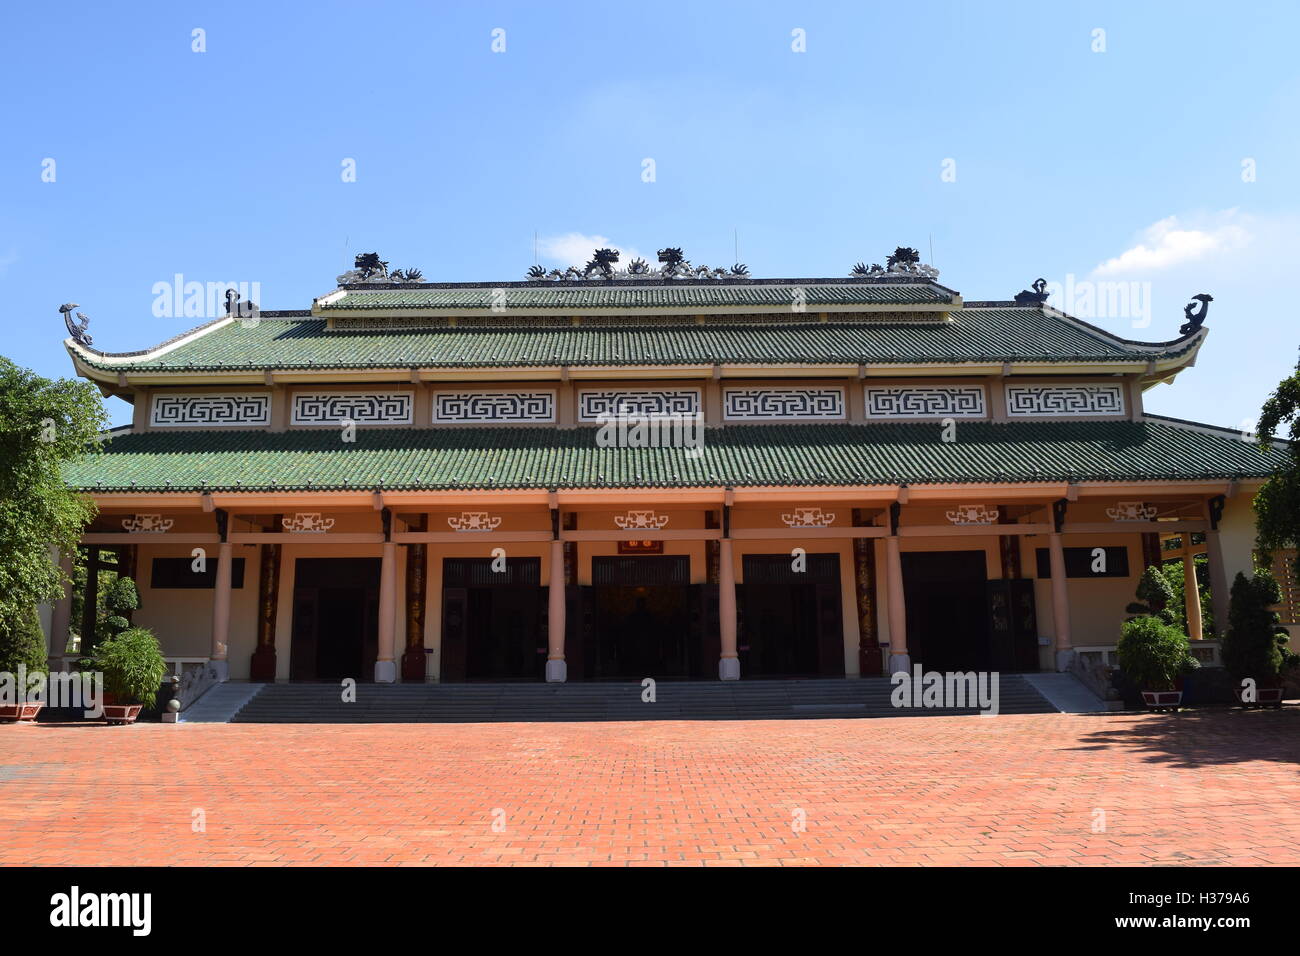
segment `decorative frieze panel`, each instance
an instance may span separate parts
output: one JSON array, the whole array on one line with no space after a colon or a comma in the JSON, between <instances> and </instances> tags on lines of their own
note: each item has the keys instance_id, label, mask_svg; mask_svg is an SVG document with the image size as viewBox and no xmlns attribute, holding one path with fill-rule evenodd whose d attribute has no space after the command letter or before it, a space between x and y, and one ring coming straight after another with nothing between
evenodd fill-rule
<instances>
[{"instance_id":1,"label":"decorative frieze panel","mask_svg":"<svg viewBox=\"0 0 1300 956\"><path fill-rule=\"evenodd\" d=\"M1106 513L1115 522L1147 522L1155 520L1157 515L1157 507L1136 501L1120 501L1113 507L1106 509Z\"/></svg>"},{"instance_id":2,"label":"decorative frieze panel","mask_svg":"<svg viewBox=\"0 0 1300 956\"><path fill-rule=\"evenodd\" d=\"M969 504L965 505L959 505L953 510L945 512L947 518L953 525L990 525L997 522L999 515L996 508L988 508L982 504Z\"/></svg>"},{"instance_id":3,"label":"decorative frieze panel","mask_svg":"<svg viewBox=\"0 0 1300 956\"><path fill-rule=\"evenodd\" d=\"M434 396L432 421L436 424L451 423L549 423L555 421L555 391L518 391L441 392Z\"/></svg>"},{"instance_id":4,"label":"decorative frieze panel","mask_svg":"<svg viewBox=\"0 0 1300 956\"><path fill-rule=\"evenodd\" d=\"M987 417L984 388L978 386L866 386L865 391L865 411L868 418L901 419L940 418L965 418L982 419Z\"/></svg>"},{"instance_id":5,"label":"decorative frieze panel","mask_svg":"<svg viewBox=\"0 0 1300 956\"><path fill-rule=\"evenodd\" d=\"M746 421L799 420L832 420L845 418L844 388L757 387L753 388L729 388L723 390L723 414L725 419Z\"/></svg>"},{"instance_id":6,"label":"decorative frieze panel","mask_svg":"<svg viewBox=\"0 0 1300 956\"><path fill-rule=\"evenodd\" d=\"M697 414L701 411L701 398L699 389L638 389L630 390L580 389L578 395L578 417L580 421L591 421L619 416L637 416L660 415L689 416Z\"/></svg>"},{"instance_id":7,"label":"decorative frieze panel","mask_svg":"<svg viewBox=\"0 0 1300 956\"><path fill-rule=\"evenodd\" d=\"M166 518L160 513L138 513L122 520L122 525L125 531L132 533L166 533L174 525L174 519Z\"/></svg>"},{"instance_id":8,"label":"decorative frieze panel","mask_svg":"<svg viewBox=\"0 0 1300 956\"><path fill-rule=\"evenodd\" d=\"M266 394L246 393L201 393L197 394L157 394L152 398L150 424L155 427L194 426L218 427L229 426L268 426L270 422L270 396Z\"/></svg>"},{"instance_id":9,"label":"decorative frieze panel","mask_svg":"<svg viewBox=\"0 0 1300 956\"><path fill-rule=\"evenodd\" d=\"M458 532L486 532L496 530L502 522L502 516L492 515L487 512L463 512L458 516L448 516L447 521L452 530Z\"/></svg>"},{"instance_id":10,"label":"decorative frieze panel","mask_svg":"<svg viewBox=\"0 0 1300 956\"><path fill-rule=\"evenodd\" d=\"M295 393L292 411L292 425L336 425L345 420L360 424L408 425L413 423L413 394L408 391L371 391L367 392L329 392Z\"/></svg>"},{"instance_id":11,"label":"decorative frieze panel","mask_svg":"<svg viewBox=\"0 0 1300 956\"><path fill-rule=\"evenodd\" d=\"M791 513L781 515L782 521L788 526L794 528L822 528L827 527L834 523L836 515L830 512L824 512L820 507L812 506L802 506L793 508Z\"/></svg>"},{"instance_id":12,"label":"decorative frieze panel","mask_svg":"<svg viewBox=\"0 0 1300 956\"><path fill-rule=\"evenodd\" d=\"M626 530L656 530L664 528L669 521L669 515L660 515L652 510L629 510L626 515L619 515L614 517L614 522L619 529Z\"/></svg>"},{"instance_id":13,"label":"decorative frieze panel","mask_svg":"<svg viewBox=\"0 0 1300 956\"><path fill-rule=\"evenodd\" d=\"M1098 384L1094 385L1010 385L1005 387L1007 415L1011 417L1077 417L1125 415L1125 403L1122 386L1115 384Z\"/></svg>"},{"instance_id":14,"label":"decorative frieze panel","mask_svg":"<svg viewBox=\"0 0 1300 956\"><path fill-rule=\"evenodd\" d=\"M335 525L335 518L324 518L321 513L297 513L291 518L282 518L282 524L287 532L300 533L326 533Z\"/></svg>"}]
</instances>

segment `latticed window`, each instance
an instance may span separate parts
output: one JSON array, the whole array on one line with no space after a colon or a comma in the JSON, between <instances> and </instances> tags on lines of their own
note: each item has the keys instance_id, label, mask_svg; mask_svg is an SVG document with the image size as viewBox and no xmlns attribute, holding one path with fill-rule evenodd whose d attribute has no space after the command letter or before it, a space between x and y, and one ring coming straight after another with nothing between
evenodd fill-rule
<instances>
[{"instance_id":1,"label":"latticed window","mask_svg":"<svg viewBox=\"0 0 1300 956\"><path fill-rule=\"evenodd\" d=\"M1276 552L1273 557L1273 572L1281 589L1282 599L1276 609L1281 617L1281 624L1300 624L1300 581L1297 576L1297 554L1295 550L1288 549Z\"/></svg>"}]
</instances>

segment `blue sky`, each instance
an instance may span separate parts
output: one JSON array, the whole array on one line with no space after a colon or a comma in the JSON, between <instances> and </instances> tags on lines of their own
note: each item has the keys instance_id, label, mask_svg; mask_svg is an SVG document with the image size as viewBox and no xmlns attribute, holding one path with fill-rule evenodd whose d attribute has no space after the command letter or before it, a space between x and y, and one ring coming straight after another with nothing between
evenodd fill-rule
<instances>
[{"instance_id":1,"label":"blue sky","mask_svg":"<svg viewBox=\"0 0 1300 956\"><path fill-rule=\"evenodd\" d=\"M91 318L96 345L112 352L148 347L198 323L153 315L154 283L168 280L259 282L263 308L306 308L364 250L443 281L514 280L533 262L534 233L551 267L597 240L645 254L677 244L697 263L730 265L737 231L741 258L758 277L839 275L902 244L916 246L967 299L1009 298L1040 275L1055 283L1116 283L1151 308L1085 318L1131 339L1173 339L1190 295L1211 292L1210 338L1195 369L1148 393L1148 410L1237 427L1294 366L1300 333L1290 313L1300 213L1300 74L1292 54L1300 8L1295 3L1256 3L1232 16L1210 3L755 3L672 5L369 3L82 3L10 7L0 45L5 106L0 155L0 287L4 298L2 353L49 376L70 373L57 306L75 300ZM192 52L194 29L204 30L207 52ZM342 164L355 160L356 182L343 182ZM505 30L505 52L491 50L496 28ZM793 52L794 30L803 30L807 52ZM642 181L644 159L654 160L654 182ZM41 181L51 158L56 180Z\"/></svg>"}]
</instances>

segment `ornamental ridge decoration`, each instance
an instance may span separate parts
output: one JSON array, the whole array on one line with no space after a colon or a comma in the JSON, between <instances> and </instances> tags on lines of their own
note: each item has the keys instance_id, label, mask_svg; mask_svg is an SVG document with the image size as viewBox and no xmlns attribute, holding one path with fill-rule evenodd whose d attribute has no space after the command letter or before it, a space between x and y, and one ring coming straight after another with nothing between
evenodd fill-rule
<instances>
[{"instance_id":1,"label":"ornamental ridge decoration","mask_svg":"<svg viewBox=\"0 0 1300 956\"><path fill-rule=\"evenodd\" d=\"M1113 522L1138 522L1155 520L1157 513L1157 509L1154 505L1150 505L1137 501L1121 501L1116 503L1115 507L1107 508L1106 512Z\"/></svg>"},{"instance_id":2,"label":"ornamental ridge decoration","mask_svg":"<svg viewBox=\"0 0 1300 956\"><path fill-rule=\"evenodd\" d=\"M138 513L122 520L122 526L128 533L166 533L174 525L174 519L165 518L159 513Z\"/></svg>"},{"instance_id":3,"label":"ornamental ridge decoration","mask_svg":"<svg viewBox=\"0 0 1300 956\"><path fill-rule=\"evenodd\" d=\"M629 510L626 515L619 515L614 517L614 521L617 527L622 530L658 530L664 528L669 521L669 515L659 515L653 510Z\"/></svg>"},{"instance_id":4,"label":"ornamental ridge decoration","mask_svg":"<svg viewBox=\"0 0 1300 956\"><path fill-rule=\"evenodd\" d=\"M959 505L954 509L945 513L948 520L955 525L990 525L997 522L999 515L997 509L990 509L982 504L971 504L967 505Z\"/></svg>"},{"instance_id":5,"label":"ornamental ridge decoration","mask_svg":"<svg viewBox=\"0 0 1300 956\"><path fill-rule=\"evenodd\" d=\"M548 271L540 265L532 265L525 274L526 281L606 281L660 279L666 280L683 279L745 280L751 278L746 264L736 262L729 268L712 268L706 265L694 266L685 256L680 247L668 247L657 251L657 258L661 265L657 270L642 258L633 258L623 270L614 267L621 257L619 249L600 248L593 251L592 257L582 269L572 265L565 270L555 269Z\"/></svg>"},{"instance_id":6,"label":"ornamental ridge decoration","mask_svg":"<svg viewBox=\"0 0 1300 956\"><path fill-rule=\"evenodd\" d=\"M448 516L447 521L452 530L458 532L487 532L496 530L502 522L502 516L491 514L487 512L463 512L458 516Z\"/></svg>"},{"instance_id":7,"label":"ornamental ridge decoration","mask_svg":"<svg viewBox=\"0 0 1300 956\"><path fill-rule=\"evenodd\" d=\"M286 531L294 533L326 533L335 525L335 518L324 518L321 513L297 513L291 518L282 518L282 524Z\"/></svg>"},{"instance_id":8,"label":"ornamental ridge decoration","mask_svg":"<svg viewBox=\"0 0 1300 956\"><path fill-rule=\"evenodd\" d=\"M782 520L787 526L794 528L822 528L830 526L834 522L836 517L835 513L825 512L819 507L813 506L802 506L793 508L792 513L780 515Z\"/></svg>"}]
</instances>

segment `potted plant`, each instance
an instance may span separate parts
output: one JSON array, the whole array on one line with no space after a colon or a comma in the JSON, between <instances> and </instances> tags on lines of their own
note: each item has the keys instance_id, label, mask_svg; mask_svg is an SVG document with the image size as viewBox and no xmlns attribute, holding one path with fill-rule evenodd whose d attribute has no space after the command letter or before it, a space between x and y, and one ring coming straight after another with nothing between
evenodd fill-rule
<instances>
[{"instance_id":1,"label":"potted plant","mask_svg":"<svg viewBox=\"0 0 1300 956\"><path fill-rule=\"evenodd\" d=\"M147 628L129 628L102 642L96 647L93 658L88 662L93 670L102 672L104 683L104 720L110 724L131 723L137 718L143 706L153 706L166 669L166 664L155 636Z\"/></svg>"},{"instance_id":2,"label":"potted plant","mask_svg":"<svg viewBox=\"0 0 1300 956\"><path fill-rule=\"evenodd\" d=\"M1140 616L1124 622L1117 646L1117 654L1121 670L1140 689L1144 702L1150 708L1177 708L1182 702L1181 678L1199 667L1199 663L1190 653L1186 636L1178 628L1152 616Z\"/></svg>"},{"instance_id":3,"label":"potted plant","mask_svg":"<svg viewBox=\"0 0 1300 956\"><path fill-rule=\"evenodd\" d=\"M1260 705L1282 706L1282 678L1284 670L1295 664L1298 657L1287 649L1288 633L1279 623L1281 617L1271 609L1281 601L1281 591L1273 575L1265 569L1257 569L1250 580L1241 572L1236 575L1231 589L1228 627L1221 648L1224 666L1232 677L1234 695L1243 706Z\"/></svg>"},{"instance_id":4,"label":"potted plant","mask_svg":"<svg viewBox=\"0 0 1300 956\"><path fill-rule=\"evenodd\" d=\"M36 608L32 606L12 616L0 617L0 674L10 675L5 679L14 689L12 701L0 697L0 720L23 721L33 720L43 707L43 702L26 700L26 676L47 671L46 645Z\"/></svg>"}]
</instances>

